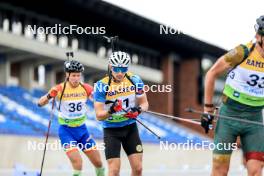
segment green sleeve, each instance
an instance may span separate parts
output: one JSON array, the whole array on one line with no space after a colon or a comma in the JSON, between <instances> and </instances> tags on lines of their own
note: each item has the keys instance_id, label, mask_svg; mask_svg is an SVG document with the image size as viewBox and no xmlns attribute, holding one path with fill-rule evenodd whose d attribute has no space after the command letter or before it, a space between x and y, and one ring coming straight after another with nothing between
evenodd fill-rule
<instances>
[{"instance_id":1,"label":"green sleeve","mask_svg":"<svg viewBox=\"0 0 264 176\"><path fill-rule=\"evenodd\" d=\"M224 56L225 61L230 64L231 67L233 67L239 64L243 61L247 48L247 47L243 45L240 45L231 50L227 53Z\"/></svg>"}]
</instances>

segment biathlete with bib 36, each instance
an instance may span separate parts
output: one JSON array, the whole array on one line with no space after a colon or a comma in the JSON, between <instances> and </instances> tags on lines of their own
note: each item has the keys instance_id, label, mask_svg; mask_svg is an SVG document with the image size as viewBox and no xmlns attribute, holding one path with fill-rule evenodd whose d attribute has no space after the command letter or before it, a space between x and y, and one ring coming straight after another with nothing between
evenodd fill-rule
<instances>
[{"instance_id":1,"label":"biathlete with bib 36","mask_svg":"<svg viewBox=\"0 0 264 176\"><path fill-rule=\"evenodd\" d=\"M73 176L81 176L82 166L82 159L80 154L79 149L87 156L95 168L96 176L104 176L104 170L100 156L99 152L96 148L96 143L92 137L89 133L87 128L85 122L87 118L86 113L87 113L86 104L87 99L90 97L93 91L93 87L85 83L81 83L81 75L84 70L84 66L77 61L73 60L69 60L64 63L65 70L66 74L66 81L63 83L57 85L50 90L47 95L41 97L38 102L39 106L43 106L47 104L51 98L55 98L59 104L58 107L58 120L60 125L59 128L59 137L62 145L72 165L73 169Z\"/></svg>"}]
</instances>

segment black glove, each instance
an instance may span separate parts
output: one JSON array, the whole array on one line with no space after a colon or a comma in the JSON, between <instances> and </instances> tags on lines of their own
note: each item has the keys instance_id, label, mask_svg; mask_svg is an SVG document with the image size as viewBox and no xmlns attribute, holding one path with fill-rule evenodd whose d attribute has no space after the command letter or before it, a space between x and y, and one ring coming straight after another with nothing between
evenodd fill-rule
<instances>
[{"instance_id":1,"label":"black glove","mask_svg":"<svg viewBox=\"0 0 264 176\"><path fill-rule=\"evenodd\" d=\"M208 133L210 128L211 130L213 127L212 123L214 118L214 116L210 115L206 113L202 115L201 118L201 126L205 129L205 133Z\"/></svg>"},{"instance_id":2,"label":"black glove","mask_svg":"<svg viewBox=\"0 0 264 176\"><path fill-rule=\"evenodd\" d=\"M137 117L142 111L142 109L139 105L138 107L134 107L129 110L124 116L128 118L137 118Z\"/></svg>"}]
</instances>

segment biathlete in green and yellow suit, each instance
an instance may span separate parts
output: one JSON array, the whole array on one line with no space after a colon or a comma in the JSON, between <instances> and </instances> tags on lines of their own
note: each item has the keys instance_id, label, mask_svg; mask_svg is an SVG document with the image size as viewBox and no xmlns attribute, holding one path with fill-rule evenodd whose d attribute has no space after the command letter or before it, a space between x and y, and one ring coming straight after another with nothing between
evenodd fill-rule
<instances>
[{"instance_id":1,"label":"biathlete in green and yellow suit","mask_svg":"<svg viewBox=\"0 0 264 176\"><path fill-rule=\"evenodd\" d=\"M205 83L205 89L204 110L205 114L202 118L202 125L207 133L213 120L213 116L206 114L214 111L214 106L212 102L214 90L214 84L217 77L227 71L228 73L223 93L223 102L220 108L219 114L225 116L241 119L244 119L262 123L263 121L262 111L264 104L264 20L264 16L260 16L257 20L255 27L256 31L255 42L250 42L245 45L240 45L218 59L217 61L206 74ZM264 130L263 126L250 123L241 122L236 120L222 119L220 116L216 125L214 141L215 146L226 146L221 148L215 148L213 152L213 161L212 176L226 176L228 173L230 163L230 159L232 151L232 144L235 143L238 136L240 137L243 151L249 176L258 176L262 175L262 171L264 158Z\"/></svg>"}]
</instances>

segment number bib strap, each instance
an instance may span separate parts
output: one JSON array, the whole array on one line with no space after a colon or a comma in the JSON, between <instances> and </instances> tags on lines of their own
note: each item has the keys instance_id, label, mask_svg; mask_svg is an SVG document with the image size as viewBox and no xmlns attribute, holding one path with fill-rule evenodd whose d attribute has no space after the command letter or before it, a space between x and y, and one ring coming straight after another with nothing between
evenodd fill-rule
<instances>
[{"instance_id":1,"label":"number bib strap","mask_svg":"<svg viewBox=\"0 0 264 176\"><path fill-rule=\"evenodd\" d=\"M129 120L129 118L127 118L120 114L121 115L116 115L114 114L105 121L110 122L121 122Z\"/></svg>"},{"instance_id":2,"label":"number bib strap","mask_svg":"<svg viewBox=\"0 0 264 176\"><path fill-rule=\"evenodd\" d=\"M243 104L249 105L252 106L264 106L264 98L256 97L248 95L244 93L239 92L234 89L230 86L226 84L224 90L224 94L232 99L237 101Z\"/></svg>"},{"instance_id":3,"label":"number bib strap","mask_svg":"<svg viewBox=\"0 0 264 176\"><path fill-rule=\"evenodd\" d=\"M86 117L85 115L78 118L72 119L62 118L64 117L58 117L58 121L60 125L66 125L70 127L74 127L81 126L83 123L84 125L85 119L86 121Z\"/></svg>"}]
</instances>

